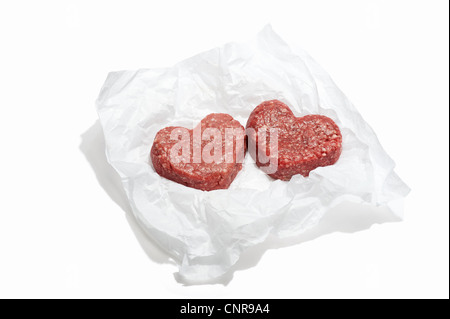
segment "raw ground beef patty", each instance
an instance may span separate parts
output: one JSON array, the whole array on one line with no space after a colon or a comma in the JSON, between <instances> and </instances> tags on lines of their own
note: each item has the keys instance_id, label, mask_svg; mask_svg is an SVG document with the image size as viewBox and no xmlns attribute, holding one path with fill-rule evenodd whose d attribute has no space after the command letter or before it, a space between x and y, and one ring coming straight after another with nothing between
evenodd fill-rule
<instances>
[{"instance_id":1,"label":"raw ground beef patty","mask_svg":"<svg viewBox=\"0 0 450 319\"><path fill-rule=\"evenodd\" d=\"M301 117L296 117L287 105L277 100L272 100L263 102L254 109L249 118L247 124L247 129L251 128L258 132L258 130L274 128L278 129L278 155L276 160L278 164L276 172L268 175L274 178L289 181L293 175L300 174L307 177L311 171L318 167L331 165L337 162L342 150L342 136L339 128L333 120L325 116L319 115L308 115ZM249 135L249 148L251 143L255 143L258 149L258 137ZM251 156L255 157L256 164L260 167L265 167L258 158L261 156L256 156L260 150ZM266 153L270 159L273 155L269 154L269 134L267 134L266 143Z\"/></svg>"},{"instance_id":2,"label":"raw ground beef patty","mask_svg":"<svg viewBox=\"0 0 450 319\"><path fill-rule=\"evenodd\" d=\"M227 189L242 168L242 162L245 155L245 148L244 129L242 125L228 114L214 113L205 117L196 128L201 130L202 135L207 128L216 129L215 132L220 133L220 140L217 139L219 136L205 136L194 139L194 130L189 130L179 127L167 127L159 131L154 140L150 155L155 171L160 175L168 179L187 186L205 191L209 191L219 189ZM188 150L188 154L185 160L177 160L171 155L171 151L176 144L182 139L181 134L178 141L170 137L172 133L186 132L184 138L190 137L185 150ZM233 129L241 134L236 134L234 138L225 138L227 129ZM202 154L206 151L205 146L211 156L221 154L217 161L209 159ZM210 148L213 141L219 144L214 144L220 152L215 153L216 148ZM180 149L175 154L181 155L184 150ZM200 152L194 153L194 145Z\"/></svg>"}]
</instances>

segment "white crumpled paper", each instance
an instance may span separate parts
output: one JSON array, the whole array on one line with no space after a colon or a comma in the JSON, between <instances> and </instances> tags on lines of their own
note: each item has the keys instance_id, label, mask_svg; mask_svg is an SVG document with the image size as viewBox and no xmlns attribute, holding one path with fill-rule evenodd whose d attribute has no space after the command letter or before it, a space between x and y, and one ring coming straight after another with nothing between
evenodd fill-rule
<instances>
[{"instance_id":1,"label":"white crumpled paper","mask_svg":"<svg viewBox=\"0 0 450 319\"><path fill-rule=\"evenodd\" d=\"M97 102L98 113L105 135L107 158L120 175L135 216L152 238L171 255L179 265L179 276L192 282L200 282L216 278L227 272L246 248L262 242L270 235L281 238L295 236L316 225L328 210L344 201L386 206L396 215L402 215L402 200L410 190L394 172L394 163L383 149L373 131L324 70L303 51L294 52L268 25L252 41L245 43L230 43L195 56L168 68L113 72L108 75ZM206 192L186 187L161 177L155 172L149 160L149 154L156 132L166 126L184 126L190 129L209 113L228 113L245 126L249 114L260 102L277 98L290 106L296 116L311 114L321 114L331 117L340 127L343 137L343 153L335 165L315 169L307 179L298 174L288 182L273 180L257 168L248 154L243 169L228 189Z\"/></svg>"}]
</instances>

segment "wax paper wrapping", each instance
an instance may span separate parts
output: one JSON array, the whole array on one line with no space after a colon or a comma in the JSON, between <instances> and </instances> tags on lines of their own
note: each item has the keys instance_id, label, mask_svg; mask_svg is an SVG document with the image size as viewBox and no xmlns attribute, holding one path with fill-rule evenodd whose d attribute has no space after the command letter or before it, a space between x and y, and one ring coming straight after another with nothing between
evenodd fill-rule
<instances>
[{"instance_id":1,"label":"wax paper wrapping","mask_svg":"<svg viewBox=\"0 0 450 319\"><path fill-rule=\"evenodd\" d=\"M374 132L322 68L305 52L296 48L295 52L267 25L254 39L245 43L231 43L194 56L168 68L113 72L109 74L97 100L97 109L105 137L107 159L120 176L134 214L150 237L171 255L179 267L179 277L194 282L201 282L220 277L235 264L244 250L266 240L269 235L281 238L295 236L316 225L326 212L341 202L347 201L387 207L394 214L402 216L402 200L410 190L394 172L394 162L383 149ZM243 169L228 189L206 192L190 188L162 178L154 171L149 156L154 137L159 130L167 126L183 126L191 129L204 117L211 113L228 113L245 126L249 114L260 102L277 98L290 106L296 116L311 114L323 114L333 119L340 127L343 137L343 149L341 157L335 165L317 168L306 178L298 174L288 182L271 179L256 167L252 158L247 154Z\"/></svg>"}]
</instances>

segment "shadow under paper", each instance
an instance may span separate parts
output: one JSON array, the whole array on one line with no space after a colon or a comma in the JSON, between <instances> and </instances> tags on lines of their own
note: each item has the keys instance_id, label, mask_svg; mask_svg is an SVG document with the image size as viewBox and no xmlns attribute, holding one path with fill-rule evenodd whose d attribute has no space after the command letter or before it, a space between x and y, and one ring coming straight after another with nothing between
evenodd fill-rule
<instances>
[{"instance_id":1,"label":"shadow under paper","mask_svg":"<svg viewBox=\"0 0 450 319\"><path fill-rule=\"evenodd\" d=\"M93 170L100 185L111 199L126 213L126 218L138 241L150 259L157 263L175 264L169 255L164 252L155 242L151 240L142 228L141 228L132 212L128 199L119 176L112 166L108 163L105 152L105 142L102 128L98 120L95 124L91 127L81 136L82 140L81 144L79 148L86 158Z\"/></svg>"},{"instance_id":2,"label":"shadow under paper","mask_svg":"<svg viewBox=\"0 0 450 319\"><path fill-rule=\"evenodd\" d=\"M271 238L262 243L252 247L243 252L239 260L227 273L220 277L206 282L188 282L176 273L174 278L185 286L203 284L217 284L228 285L233 278L234 272L251 268L256 266L266 251L270 249L276 249L310 241L321 236L335 232L352 233L368 229L373 225L383 223L401 221L385 208L349 203L344 203L328 211L317 226L294 238L282 239ZM126 218L140 245L151 260L161 264L175 264L172 258L150 238L138 223L133 214L119 176L107 161L105 153L105 140L100 122L98 120L81 136L82 140L80 149L91 166L100 185L111 199L126 213Z\"/></svg>"}]
</instances>

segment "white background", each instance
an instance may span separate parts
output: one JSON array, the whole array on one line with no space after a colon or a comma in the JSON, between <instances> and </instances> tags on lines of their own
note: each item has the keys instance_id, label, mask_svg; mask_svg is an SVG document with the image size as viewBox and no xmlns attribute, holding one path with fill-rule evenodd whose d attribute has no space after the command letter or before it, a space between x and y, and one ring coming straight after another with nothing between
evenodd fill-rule
<instances>
[{"instance_id":1,"label":"white background","mask_svg":"<svg viewBox=\"0 0 450 319\"><path fill-rule=\"evenodd\" d=\"M128 1L0 1L0 126L2 153L0 161L0 298L33 297L94 297L183 298L212 297L235 298L449 298L449 192L448 0L411 1L323 1ZM247 254L224 285L185 286L175 280L173 274L177 268L142 233L129 215L115 177L105 163L94 102L108 72L114 70L169 66L187 57L230 41L244 41L252 37L268 22L290 45L303 47L327 70L377 133L382 144L397 163L397 172L412 189L406 201L405 222L377 224L358 233L341 219L341 227L330 226L323 236L309 235L295 245L279 249L257 249Z\"/></svg>"}]
</instances>

